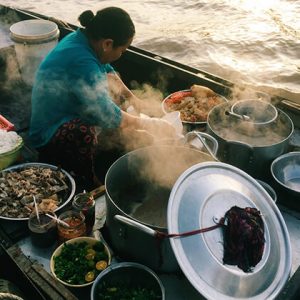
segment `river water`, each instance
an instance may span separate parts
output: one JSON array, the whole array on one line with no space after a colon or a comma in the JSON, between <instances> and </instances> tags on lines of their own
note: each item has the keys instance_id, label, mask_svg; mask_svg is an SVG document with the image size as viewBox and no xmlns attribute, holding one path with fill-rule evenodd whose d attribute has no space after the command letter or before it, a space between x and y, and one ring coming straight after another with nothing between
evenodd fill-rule
<instances>
[{"instance_id":1,"label":"river water","mask_svg":"<svg viewBox=\"0 0 300 300\"><path fill-rule=\"evenodd\" d=\"M131 16L136 26L136 35L133 45L155 53L164 57L178 61L220 76L234 82L245 83L289 98L300 103L300 0L204 0L200 1L192 0L147 0L126 0L120 1L100 0L1 0L2 5L9 5L45 14L78 25L77 18L82 11L90 9L95 12L99 9L109 6L118 6L126 10Z\"/></svg>"}]
</instances>

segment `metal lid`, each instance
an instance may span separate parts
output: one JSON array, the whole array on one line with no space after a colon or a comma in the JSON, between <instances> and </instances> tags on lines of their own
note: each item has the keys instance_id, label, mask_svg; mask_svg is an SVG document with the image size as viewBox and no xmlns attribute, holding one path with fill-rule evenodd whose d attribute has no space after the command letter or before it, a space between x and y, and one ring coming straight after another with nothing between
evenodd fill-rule
<instances>
[{"instance_id":1,"label":"metal lid","mask_svg":"<svg viewBox=\"0 0 300 300\"><path fill-rule=\"evenodd\" d=\"M183 272L194 287L205 297L209 299L273 299L281 290L289 277L291 266L291 252L289 236L283 217L271 198L259 183L242 170L228 164L217 162L205 162L194 165L183 173L176 182L171 193L168 206L168 233L179 233L212 226L233 206L246 207L254 207L261 211L265 228L265 249L261 260L255 267L251 273L246 273L237 267L223 264L223 240L222 227L208 232L180 238L174 238L170 240L174 253Z\"/></svg>"}]
</instances>

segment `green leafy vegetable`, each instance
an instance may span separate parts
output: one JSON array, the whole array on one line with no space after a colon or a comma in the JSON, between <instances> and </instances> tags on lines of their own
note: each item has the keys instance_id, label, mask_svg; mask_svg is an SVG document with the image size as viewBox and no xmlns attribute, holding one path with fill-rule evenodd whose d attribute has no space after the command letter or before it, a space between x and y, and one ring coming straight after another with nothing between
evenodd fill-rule
<instances>
[{"instance_id":1,"label":"green leafy vegetable","mask_svg":"<svg viewBox=\"0 0 300 300\"><path fill-rule=\"evenodd\" d=\"M108 261L108 256L104 249L103 243L99 242L92 246L85 242L79 242L81 243L67 244L65 243L59 256L54 257L54 271L57 277L63 281L70 284L75 284L75 285L88 283L92 277L87 275L93 273L95 278L102 271L96 269L96 265L99 260L99 256L103 260ZM92 249L96 252L92 260L89 255L87 260L87 255L92 252L91 249Z\"/></svg>"}]
</instances>

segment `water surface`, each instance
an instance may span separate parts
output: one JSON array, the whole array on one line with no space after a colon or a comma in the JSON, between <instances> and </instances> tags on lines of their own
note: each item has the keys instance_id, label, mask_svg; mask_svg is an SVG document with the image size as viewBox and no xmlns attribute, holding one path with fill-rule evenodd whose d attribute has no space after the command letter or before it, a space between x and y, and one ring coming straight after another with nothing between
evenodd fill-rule
<instances>
[{"instance_id":1,"label":"water surface","mask_svg":"<svg viewBox=\"0 0 300 300\"><path fill-rule=\"evenodd\" d=\"M135 0L114 1L110 0L88 0L84 1L74 0L2 0L1 3L37 12L61 19L77 25L78 14L87 9L96 10L109 6L118 6L128 11L135 23L137 32L133 45L153 52L157 54L206 71L225 78L234 82L245 83L269 90L275 93L300 102L300 1L288 0L218 0L214 1L208 0L197 1L193 0L180 1L154 0L147 1Z\"/></svg>"}]
</instances>

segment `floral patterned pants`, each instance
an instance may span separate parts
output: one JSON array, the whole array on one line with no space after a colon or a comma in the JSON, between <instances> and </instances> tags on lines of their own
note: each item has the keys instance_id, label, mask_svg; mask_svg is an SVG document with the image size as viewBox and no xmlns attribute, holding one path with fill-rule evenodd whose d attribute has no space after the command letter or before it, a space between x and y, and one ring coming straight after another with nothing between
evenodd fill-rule
<instances>
[{"instance_id":1,"label":"floral patterned pants","mask_svg":"<svg viewBox=\"0 0 300 300\"><path fill-rule=\"evenodd\" d=\"M81 119L74 119L62 125L57 131L48 144L39 149L40 157L40 161L54 164L63 168L75 177L76 183L80 182L86 189L95 187L104 182L105 174L110 165L119 155L110 151L100 151L98 146L99 144L99 136L96 132L95 126L86 125Z\"/></svg>"}]
</instances>

